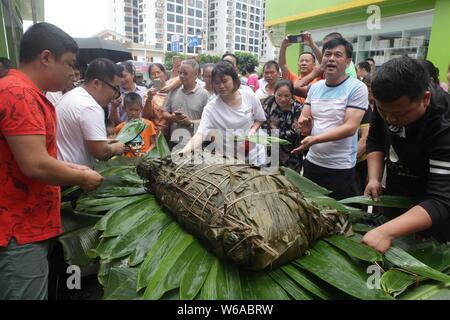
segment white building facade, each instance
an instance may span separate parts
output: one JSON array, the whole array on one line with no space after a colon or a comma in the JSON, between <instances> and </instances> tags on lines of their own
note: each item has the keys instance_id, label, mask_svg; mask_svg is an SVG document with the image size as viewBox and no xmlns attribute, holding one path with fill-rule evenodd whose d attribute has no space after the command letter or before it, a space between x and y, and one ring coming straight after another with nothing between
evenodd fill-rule
<instances>
[{"instance_id":1,"label":"white building facade","mask_svg":"<svg viewBox=\"0 0 450 320\"><path fill-rule=\"evenodd\" d=\"M230 52L248 52L260 57L261 55L262 32L264 27L264 16L263 12L264 4L264 0L209 0L208 47L209 52L217 54L222 54L227 51Z\"/></svg>"},{"instance_id":2,"label":"white building facade","mask_svg":"<svg viewBox=\"0 0 450 320\"><path fill-rule=\"evenodd\" d=\"M275 58L275 51L264 31L265 0L112 0L109 5L110 15L110 29L130 39L135 43L139 43L152 49L166 51L175 51L189 55L196 55L201 53L221 55L225 52L250 52L265 61Z\"/></svg>"},{"instance_id":3,"label":"white building facade","mask_svg":"<svg viewBox=\"0 0 450 320\"><path fill-rule=\"evenodd\" d=\"M139 21L138 0L112 0L108 2L108 8L109 12L108 19L108 29L112 30L132 40L133 42L138 43L139 41Z\"/></svg>"}]
</instances>

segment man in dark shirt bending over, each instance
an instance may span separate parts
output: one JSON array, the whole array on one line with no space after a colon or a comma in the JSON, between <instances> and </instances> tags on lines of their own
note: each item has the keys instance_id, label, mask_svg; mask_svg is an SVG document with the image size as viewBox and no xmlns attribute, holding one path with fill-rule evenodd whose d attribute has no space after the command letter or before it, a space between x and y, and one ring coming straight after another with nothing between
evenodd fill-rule
<instances>
[{"instance_id":1,"label":"man in dark shirt bending over","mask_svg":"<svg viewBox=\"0 0 450 320\"><path fill-rule=\"evenodd\" d=\"M364 243L383 253L389 249L392 241L399 237L418 232L425 236L432 236L441 241L450 242L450 96L446 93L434 91L429 88L429 75L420 63L408 57L394 59L384 64L377 73L372 83L372 89L376 104L367 142L369 181L364 195L371 195L375 200L380 195L383 170L386 161L387 176L385 193L391 195L422 197L424 201L405 212L387 210L385 215L392 220L368 232L363 239Z\"/></svg>"}]
</instances>

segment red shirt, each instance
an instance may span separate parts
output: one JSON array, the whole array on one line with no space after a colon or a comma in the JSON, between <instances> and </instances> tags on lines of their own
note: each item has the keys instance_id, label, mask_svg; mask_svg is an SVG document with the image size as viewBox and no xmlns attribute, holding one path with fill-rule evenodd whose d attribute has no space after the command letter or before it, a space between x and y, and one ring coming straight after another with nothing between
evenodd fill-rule
<instances>
[{"instance_id":1,"label":"red shirt","mask_svg":"<svg viewBox=\"0 0 450 320\"><path fill-rule=\"evenodd\" d=\"M44 184L26 177L19 168L4 136L42 135L46 136L46 149L50 156L57 158L56 137L56 116L54 107L26 75L16 70L10 70L8 75L0 80L0 229L0 246L7 246L13 236L19 244L24 244L42 241L56 236L62 233L60 214L60 192L59 187Z\"/></svg>"},{"instance_id":2,"label":"red shirt","mask_svg":"<svg viewBox=\"0 0 450 320\"><path fill-rule=\"evenodd\" d=\"M288 74L287 74L285 79L291 81L294 86L296 82L302 78L298 76L293 73L291 72L293 71L288 70ZM306 98L298 96L294 96L295 100L301 104L304 104ZM317 77L313 79L309 84L310 85L319 81L323 78L320 77Z\"/></svg>"}]
</instances>

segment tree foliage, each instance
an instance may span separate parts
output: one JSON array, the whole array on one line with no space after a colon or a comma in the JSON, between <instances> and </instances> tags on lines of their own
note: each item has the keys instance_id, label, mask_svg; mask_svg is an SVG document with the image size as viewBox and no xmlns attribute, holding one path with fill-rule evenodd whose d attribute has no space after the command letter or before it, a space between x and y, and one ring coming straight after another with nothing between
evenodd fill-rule
<instances>
[{"instance_id":1,"label":"tree foliage","mask_svg":"<svg viewBox=\"0 0 450 320\"><path fill-rule=\"evenodd\" d=\"M165 66L167 70L171 70L173 66L172 61L173 57L175 56L179 56L184 60L189 58L193 58L197 60L200 64L201 65L208 63L216 63L221 60L221 56L206 54L201 54L193 57L181 53L171 52L170 53L169 51L165 53L165 57L164 66Z\"/></svg>"},{"instance_id":2,"label":"tree foliage","mask_svg":"<svg viewBox=\"0 0 450 320\"><path fill-rule=\"evenodd\" d=\"M206 54L201 54L198 56L198 60L201 65L203 64L210 63L216 63L220 61L221 60L221 56Z\"/></svg>"},{"instance_id":3,"label":"tree foliage","mask_svg":"<svg viewBox=\"0 0 450 320\"><path fill-rule=\"evenodd\" d=\"M179 56L184 60L186 59L186 55L185 55L181 53L166 51L165 54L165 58L164 65L167 71L168 70L172 70L173 65L172 60L173 57L175 56Z\"/></svg>"},{"instance_id":4,"label":"tree foliage","mask_svg":"<svg viewBox=\"0 0 450 320\"><path fill-rule=\"evenodd\" d=\"M235 55L239 58L239 62L238 67L240 72L246 70L246 66L251 66L256 67L260 64L259 63L257 56L247 52L236 52Z\"/></svg>"},{"instance_id":5,"label":"tree foliage","mask_svg":"<svg viewBox=\"0 0 450 320\"><path fill-rule=\"evenodd\" d=\"M239 62L238 67L240 72L244 71L246 66L250 66L257 67L259 64L258 57L250 53L244 52L236 52L235 55L239 58ZM200 64L212 63L216 63L221 60L221 56L215 55L205 54L201 54L194 57ZM164 65L167 70L171 70L173 65L172 64L172 58L175 56L180 56L184 60L190 58L190 56L181 53L171 52L165 52L165 58Z\"/></svg>"}]
</instances>

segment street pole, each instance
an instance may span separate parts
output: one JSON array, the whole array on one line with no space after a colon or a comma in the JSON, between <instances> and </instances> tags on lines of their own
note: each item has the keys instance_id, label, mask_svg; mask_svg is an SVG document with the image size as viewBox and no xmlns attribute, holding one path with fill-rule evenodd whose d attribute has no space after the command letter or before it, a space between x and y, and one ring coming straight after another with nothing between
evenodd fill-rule
<instances>
[{"instance_id":1,"label":"street pole","mask_svg":"<svg viewBox=\"0 0 450 320\"><path fill-rule=\"evenodd\" d=\"M36 24L37 23L37 19L36 6L35 0L30 0L31 2L31 8L32 14L33 24Z\"/></svg>"},{"instance_id":2,"label":"street pole","mask_svg":"<svg viewBox=\"0 0 450 320\"><path fill-rule=\"evenodd\" d=\"M144 29L144 62L147 63L147 56L146 41L146 32Z\"/></svg>"},{"instance_id":3,"label":"street pole","mask_svg":"<svg viewBox=\"0 0 450 320\"><path fill-rule=\"evenodd\" d=\"M16 23L17 21L14 16L13 12L12 1L8 0L6 1L9 18L11 25L11 29L13 44L13 50L14 48L16 66L20 65L19 64L19 60L18 59L19 55L18 51L19 43L19 39L17 39L16 28ZM8 44L5 45L8 46Z\"/></svg>"},{"instance_id":4,"label":"street pole","mask_svg":"<svg viewBox=\"0 0 450 320\"><path fill-rule=\"evenodd\" d=\"M183 52L185 56L187 53L187 16L187 0L185 0L183 1L184 7L184 11L183 15L184 19L184 24L183 41Z\"/></svg>"}]
</instances>

